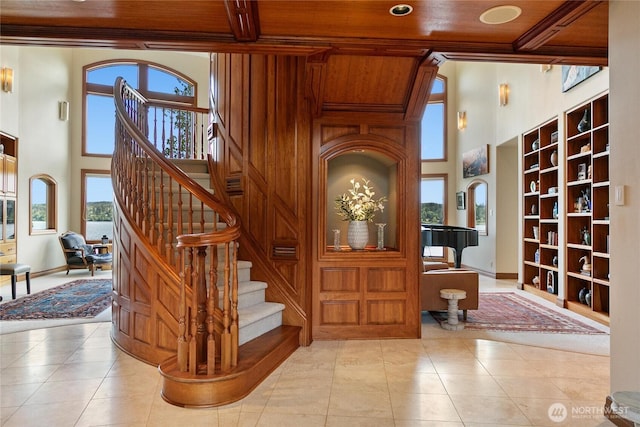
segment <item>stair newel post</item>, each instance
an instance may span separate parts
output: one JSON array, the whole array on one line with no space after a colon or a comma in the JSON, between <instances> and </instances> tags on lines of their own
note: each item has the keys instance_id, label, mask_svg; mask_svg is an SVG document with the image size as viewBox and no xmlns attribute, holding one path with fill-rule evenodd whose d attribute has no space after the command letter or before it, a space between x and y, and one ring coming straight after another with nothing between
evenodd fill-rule
<instances>
[{"instance_id":1,"label":"stair newel post","mask_svg":"<svg viewBox=\"0 0 640 427\"><path fill-rule=\"evenodd\" d=\"M197 272L194 267L193 258L193 253L194 249L190 247L188 251L188 261L189 265L188 270L190 272L189 277L189 283L191 290L190 328L189 355L189 373L193 375L197 375L197 342L198 326L197 322L198 312L198 299L196 283L197 277Z\"/></svg>"},{"instance_id":2,"label":"stair newel post","mask_svg":"<svg viewBox=\"0 0 640 427\"><path fill-rule=\"evenodd\" d=\"M231 336L231 364L234 368L237 364L238 356L239 332L238 321L238 286L237 263L237 246L235 241L231 241L231 245L233 245L233 253L231 261L233 263L232 276L232 297L231 302L232 306L231 311L231 330L230 328Z\"/></svg>"},{"instance_id":3,"label":"stair newel post","mask_svg":"<svg viewBox=\"0 0 640 427\"><path fill-rule=\"evenodd\" d=\"M186 287L185 274L188 274L188 268L184 266L184 248L180 248L179 255L181 269L179 274L180 278L179 314L178 317L178 344L177 361L178 369L182 372L186 372L188 368L188 347L186 339L186 293L185 289Z\"/></svg>"},{"instance_id":4,"label":"stair newel post","mask_svg":"<svg viewBox=\"0 0 640 427\"><path fill-rule=\"evenodd\" d=\"M230 322L230 266L229 262L230 254L230 243L226 242L225 247L223 298L223 327L221 347L221 369L226 372L226 371L230 370L231 364L231 345Z\"/></svg>"},{"instance_id":5,"label":"stair newel post","mask_svg":"<svg viewBox=\"0 0 640 427\"><path fill-rule=\"evenodd\" d=\"M208 296L207 317L207 330L208 334L207 341L207 375L211 375L215 373L216 343L214 326L214 316L215 310L218 305L217 271L217 245L212 245L208 247L210 251Z\"/></svg>"}]
</instances>

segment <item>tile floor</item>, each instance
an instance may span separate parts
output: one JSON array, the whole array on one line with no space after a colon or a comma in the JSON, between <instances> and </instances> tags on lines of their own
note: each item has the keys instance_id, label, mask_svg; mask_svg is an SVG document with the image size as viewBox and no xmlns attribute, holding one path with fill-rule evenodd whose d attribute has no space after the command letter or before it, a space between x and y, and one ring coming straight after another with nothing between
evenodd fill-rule
<instances>
[{"instance_id":1,"label":"tile floor","mask_svg":"<svg viewBox=\"0 0 640 427\"><path fill-rule=\"evenodd\" d=\"M311 346L300 348L245 399L230 405L208 409L183 409L168 404L160 398L161 378L156 369L124 354L109 340L110 322L75 324L0 335L0 426L51 426L279 426L419 427L424 426L613 426L601 413L609 388L609 357L513 343L439 330L425 315L422 339L405 340L339 341L315 341ZM482 279L480 288L512 288L514 284ZM564 419L554 418L554 408L565 408ZM593 336L572 336L573 342L588 342Z\"/></svg>"}]
</instances>

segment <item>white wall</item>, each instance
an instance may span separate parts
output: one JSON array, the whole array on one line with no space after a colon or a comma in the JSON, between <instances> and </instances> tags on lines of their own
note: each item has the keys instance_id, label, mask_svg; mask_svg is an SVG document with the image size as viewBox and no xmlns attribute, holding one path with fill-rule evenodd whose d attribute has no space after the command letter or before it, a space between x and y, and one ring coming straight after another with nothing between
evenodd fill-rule
<instances>
[{"instance_id":1,"label":"white wall","mask_svg":"<svg viewBox=\"0 0 640 427\"><path fill-rule=\"evenodd\" d=\"M14 69L15 80L13 93L0 92L0 129L19 138L18 154L17 249L18 262L31 264L33 275L65 265L57 236L68 230L80 230L80 218L81 194L80 169L110 170L110 158L88 157L81 156L82 136L82 67L90 63L112 59L137 59L161 64L174 69L196 80L200 88L197 94L199 107L208 108L209 66L209 54L119 50L28 47L18 47L1 45L2 66L8 66ZM29 176L43 173L49 174L57 183L57 231L51 234L29 235ZM70 121L59 121L58 116L58 101L70 101Z\"/></svg>"},{"instance_id":2,"label":"white wall","mask_svg":"<svg viewBox=\"0 0 640 427\"><path fill-rule=\"evenodd\" d=\"M640 173L640 145L638 141L638 119L640 115L640 88L637 77L640 64L640 2L618 1L610 2L609 25L609 64L611 68L611 82L609 107L611 152L610 157L610 180L612 192L615 186L625 185L625 204L621 206L611 205L611 248L610 268L612 285L610 297L611 347L611 391L625 390L640 391L640 264L638 260L640 252L640 187L637 180Z\"/></svg>"},{"instance_id":3,"label":"white wall","mask_svg":"<svg viewBox=\"0 0 640 427\"><path fill-rule=\"evenodd\" d=\"M510 274L517 274L518 258L518 248L520 244L518 231L520 224L518 213L519 203L519 191L518 182L519 170L517 137L496 147L496 169L495 212L496 224L499 228L496 232L495 271L497 275Z\"/></svg>"}]
</instances>

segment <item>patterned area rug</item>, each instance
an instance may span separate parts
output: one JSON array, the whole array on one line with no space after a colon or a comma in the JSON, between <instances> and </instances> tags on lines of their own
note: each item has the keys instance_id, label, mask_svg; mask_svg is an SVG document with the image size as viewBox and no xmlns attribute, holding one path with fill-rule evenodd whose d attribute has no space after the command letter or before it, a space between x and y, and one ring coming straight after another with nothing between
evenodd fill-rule
<instances>
[{"instance_id":1,"label":"patterned area rug","mask_svg":"<svg viewBox=\"0 0 640 427\"><path fill-rule=\"evenodd\" d=\"M109 307L111 303L112 279L83 279L73 281L53 288L4 303L0 305L0 320L27 320L50 319L83 318L93 318Z\"/></svg>"},{"instance_id":2,"label":"patterned area rug","mask_svg":"<svg viewBox=\"0 0 640 427\"><path fill-rule=\"evenodd\" d=\"M510 332L534 332L580 334L606 334L606 333L568 316L548 308L529 299L510 292L479 293L479 310L469 310L465 328L472 330L484 330ZM429 312L440 324L447 319L447 312Z\"/></svg>"}]
</instances>

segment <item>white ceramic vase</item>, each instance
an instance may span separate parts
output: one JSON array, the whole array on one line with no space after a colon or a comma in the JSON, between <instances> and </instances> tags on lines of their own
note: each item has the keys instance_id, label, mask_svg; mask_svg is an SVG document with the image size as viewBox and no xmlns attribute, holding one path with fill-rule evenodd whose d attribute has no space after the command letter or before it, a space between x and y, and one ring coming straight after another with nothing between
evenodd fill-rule
<instances>
[{"instance_id":1,"label":"white ceramic vase","mask_svg":"<svg viewBox=\"0 0 640 427\"><path fill-rule=\"evenodd\" d=\"M354 250L360 250L364 249L368 241L368 221L351 221L348 226L348 230L347 239L349 246Z\"/></svg>"}]
</instances>

